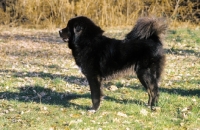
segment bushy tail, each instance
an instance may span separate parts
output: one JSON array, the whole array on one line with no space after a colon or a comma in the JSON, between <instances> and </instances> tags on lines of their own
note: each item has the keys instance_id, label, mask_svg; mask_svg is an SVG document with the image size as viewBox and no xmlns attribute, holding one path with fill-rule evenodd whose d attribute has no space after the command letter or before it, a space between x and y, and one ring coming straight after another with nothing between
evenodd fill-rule
<instances>
[{"instance_id":1,"label":"bushy tail","mask_svg":"<svg viewBox=\"0 0 200 130\"><path fill-rule=\"evenodd\" d=\"M154 36L155 37L159 38L160 39L163 34L164 34L167 29L167 23L165 19L163 18L156 18L148 17L144 17L139 19L138 20L136 24L130 33L127 34L126 37L127 40L138 39L149 39L149 38Z\"/></svg>"}]
</instances>

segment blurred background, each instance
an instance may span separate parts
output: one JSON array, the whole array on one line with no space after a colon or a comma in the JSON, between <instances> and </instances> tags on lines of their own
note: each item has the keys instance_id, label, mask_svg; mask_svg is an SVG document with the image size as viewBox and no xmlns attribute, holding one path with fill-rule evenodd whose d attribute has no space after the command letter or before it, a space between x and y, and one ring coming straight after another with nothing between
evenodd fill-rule
<instances>
[{"instance_id":1,"label":"blurred background","mask_svg":"<svg viewBox=\"0 0 200 130\"><path fill-rule=\"evenodd\" d=\"M103 27L113 27L120 26L118 27L128 26L132 26L138 17L147 16L151 16L166 17L170 23L170 27L175 27L179 26L183 24L189 26L194 26L199 25L200 17L200 0L0 0L0 25L20 26L38 28L56 28L66 26L67 21L71 18L80 15L84 15L92 19L94 22Z\"/></svg>"}]
</instances>

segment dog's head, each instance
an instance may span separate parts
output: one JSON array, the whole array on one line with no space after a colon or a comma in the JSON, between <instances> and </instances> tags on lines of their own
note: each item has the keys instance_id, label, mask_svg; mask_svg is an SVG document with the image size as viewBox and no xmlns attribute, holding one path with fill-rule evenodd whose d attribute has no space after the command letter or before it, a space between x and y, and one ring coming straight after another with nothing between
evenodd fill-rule
<instances>
[{"instance_id":1,"label":"dog's head","mask_svg":"<svg viewBox=\"0 0 200 130\"><path fill-rule=\"evenodd\" d=\"M69 20L66 28L63 28L63 29L59 31L60 36L63 40L65 42L74 43L72 44L77 44L78 41L81 40L81 36L82 37L86 39L89 38L89 39L93 38L98 35L102 35L103 31L104 32L101 28L96 25L88 18L83 16L78 16L80 17L76 17Z\"/></svg>"}]
</instances>

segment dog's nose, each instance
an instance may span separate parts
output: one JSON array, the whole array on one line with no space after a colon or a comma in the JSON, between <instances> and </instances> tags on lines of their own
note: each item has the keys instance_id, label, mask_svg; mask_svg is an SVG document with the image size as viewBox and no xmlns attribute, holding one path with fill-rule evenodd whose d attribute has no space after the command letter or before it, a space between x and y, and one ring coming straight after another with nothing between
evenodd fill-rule
<instances>
[{"instance_id":1,"label":"dog's nose","mask_svg":"<svg viewBox=\"0 0 200 130\"><path fill-rule=\"evenodd\" d=\"M59 34L62 34L62 30L59 30Z\"/></svg>"}]
</instances>

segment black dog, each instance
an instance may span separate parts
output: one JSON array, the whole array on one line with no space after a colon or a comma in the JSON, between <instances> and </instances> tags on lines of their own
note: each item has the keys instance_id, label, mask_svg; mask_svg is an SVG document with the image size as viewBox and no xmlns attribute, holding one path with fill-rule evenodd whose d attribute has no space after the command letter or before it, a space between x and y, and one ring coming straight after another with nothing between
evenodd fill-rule
<instances>
[{"instance_id":1,"label":"black dog","mask_svg":"<svg viewBox=\"0 0 200 130\"><path fill-rule=\"evenodd\" d=\"M140 18L131 32L127 34L124 40L112 39L102 35L104 31L99 27L92 22L89 18L82 16L81 16L70 19L68 22L67 27L59 31L60 37L66 42L68 42L68 45L71 50L76 63L81 69L82 73L86 76L90 87L92 102L93 106L92 106L91 110L96 110L99 108L101 99L104 95L102 91L101 83L102 79L116 73L127 69L133 67L139 79L142 84L147 90L149 96L148 105L152 107L157 103L159 95L158 88L158 84L162 71L164 67L165 59L163 48L163 45L161 39L161 35L165 32L167 28L167 24L163 19L147 18Z\"/></svg>"}]
</instances>

